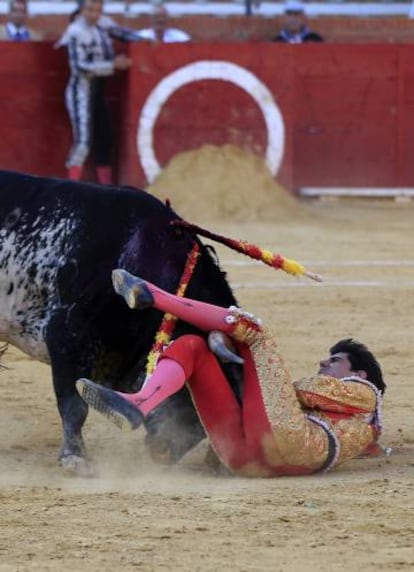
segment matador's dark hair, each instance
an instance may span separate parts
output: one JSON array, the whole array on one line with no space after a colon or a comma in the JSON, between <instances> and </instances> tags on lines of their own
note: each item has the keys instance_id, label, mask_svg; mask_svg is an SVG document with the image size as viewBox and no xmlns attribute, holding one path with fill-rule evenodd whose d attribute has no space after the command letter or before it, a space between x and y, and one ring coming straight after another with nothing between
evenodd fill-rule
<instances>
[{"instance_id":1,"label":"matador's dark hair","mask_svg":"<svg viewBox=\"0 0 414 572\"><path fill-rule=\"evenodd\" d=\"M69 16L69 21L70 23L74 22L81 12L86 2L86 0L77 0L77 5L75 9ZM95 1L101 3L103 6L104 1L105 0L93 0L95 3Z\"/></svg>"},{"instance_id":2,"label":"matador's dark hair","mask_svg":"<svg viewBox=\"0 0 414 572\"><path fill-rule=\"evenodd\" d=\"M329 349L331 355L338 353L347 353L351 365L352 371L362 370L366 372L368 380L375 385L382 394L385 392L386 386L383 377L381 368L376 358L368 348L363 344L351 338L347 338L339 341Z\"/></svg>"}]
</instances>

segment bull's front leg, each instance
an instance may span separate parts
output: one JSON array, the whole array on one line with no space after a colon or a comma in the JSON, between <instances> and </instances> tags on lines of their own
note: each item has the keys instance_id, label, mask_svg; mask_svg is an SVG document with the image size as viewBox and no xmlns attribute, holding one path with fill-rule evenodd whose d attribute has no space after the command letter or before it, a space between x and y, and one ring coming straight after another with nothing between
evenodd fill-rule
<instances>
[{"instance_id":1,"label":"bull's front leg","mask_svg":"<svg viewBox=\"0 0 414 572\"><path fill-rule=\"evenodd\" d=\"M88 407L76 390L75 382L80 376L89 374L82 365L83 359L80 338L79 340L80 331L73 328L66 312L62 310L52 316L47 329L46 338L51 364L54 389L63 429L63 441L59 455L59 461L63 468L83 476L89 476L93 473L87 454L82 435L82 428L88 413Z\"/></svg>"}]
</instances>

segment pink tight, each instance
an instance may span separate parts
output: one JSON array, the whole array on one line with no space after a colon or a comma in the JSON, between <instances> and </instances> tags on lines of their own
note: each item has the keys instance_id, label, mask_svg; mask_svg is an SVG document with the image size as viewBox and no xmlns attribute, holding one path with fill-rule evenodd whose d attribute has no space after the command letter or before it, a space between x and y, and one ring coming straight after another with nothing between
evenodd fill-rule
<instances>
[{"instance_id":1,"label":"pink tight","mask_svg":"<svg viewBox=\"0 0 414 572\"><path fill-rule=\"evenodd\" d=\"M180 389L186 382L192 396L197 412L213 446L223 462L233 469L251 463L265 464L262 451L262 436L271 430L265 413L260 388L253 370L245 380L243 406L239 404L215 356L201 337L194 335L186 335L173 342L165 351L154 372L140 392L133 394L121 394L135 405L146 415L168 397ZM253 367L246 353L246 367Z\"/></svg>"}]
</instances>

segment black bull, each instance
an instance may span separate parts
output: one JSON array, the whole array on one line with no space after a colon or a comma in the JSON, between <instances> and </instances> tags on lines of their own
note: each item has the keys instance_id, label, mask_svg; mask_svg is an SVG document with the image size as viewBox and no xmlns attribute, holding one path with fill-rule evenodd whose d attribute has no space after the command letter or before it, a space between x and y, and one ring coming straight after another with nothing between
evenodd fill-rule
<instances>
[{"instance_id":1,"label":"black bull","mask_svg":"<svg viewBox=\"0 0 414 572\"><path fill-rule=\"evenodd\" d=\"M144 378L146 360L162 317L156 310L131 311L122 299L114 293L111 282L111 271L118 266L154 282L169 291L176 291L189 253L195 241L200 245L201 254L186 292L187 296L226 307L236 302L223 273L208 249L195 236L171 227L170 222L178 217L173 210L146 192L134 189L100 186L57 179L36 177L0 170L0 339L10 343L35 358L51 365L55 395L63 427L63 442L59 458L64 467L81 471L87 468L86 453L81 431L87 415L87 407L76 391L75 382L80 377L88 377L117 389L138 389ZM203 438L204 434L187 392L183 390L158 407L147 419L147 441L154 451L158 450L170 460L176 460ZM190 331L188 325L178 322L174 336Z\"/></svg>"}]
</instances>

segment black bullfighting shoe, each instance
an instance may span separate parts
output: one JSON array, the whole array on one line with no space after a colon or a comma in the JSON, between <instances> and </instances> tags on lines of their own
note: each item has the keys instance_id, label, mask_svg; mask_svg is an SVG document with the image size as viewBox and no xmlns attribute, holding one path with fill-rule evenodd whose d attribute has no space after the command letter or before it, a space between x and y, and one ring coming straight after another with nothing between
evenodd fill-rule
<instances>
[{"instance_id":1,"label":"black bullfighting shoe","mask_svg":"<svg viewBox=\"0 0 414 572\"><path fill-rule=\"evenodd\" d=\"M154 302L153 297L145 281L122 269L117 269L112 271L112 281L115 292L123 297L128 305L132 309L144 309L152 306Z\"/></svg>"},{"instance_id":2,"label":"black bullfighting shoe","mask_svg":"<svg viewBox=\"0 0 414 572\"><path fill-rule=\"evenodd\" d=\"M142 424L144 417L142 413L131 403L113 390L102 386L86 378L81 378L76 382L76 386L80 394L86 403L94 409L102 414L123 431L129 431L137 429Z\"/></svg>"}]
</instances>

